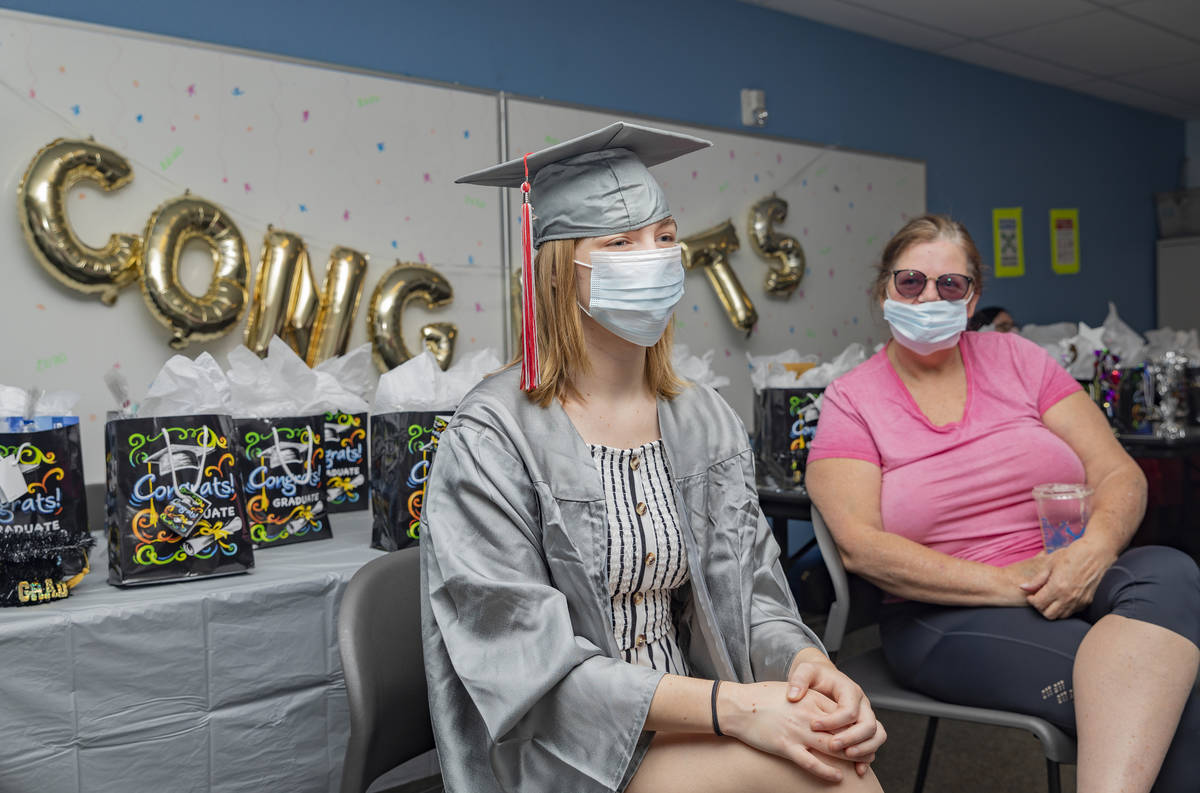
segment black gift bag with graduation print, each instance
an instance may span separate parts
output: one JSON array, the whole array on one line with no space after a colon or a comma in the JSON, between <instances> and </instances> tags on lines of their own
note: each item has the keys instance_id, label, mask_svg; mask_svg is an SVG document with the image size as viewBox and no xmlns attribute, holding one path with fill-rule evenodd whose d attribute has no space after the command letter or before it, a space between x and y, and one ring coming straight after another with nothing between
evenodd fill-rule
<instances>
[{"instance_id":1,"label":"black gift bag with graduation print","mask_svg":"<svg viewBox=\"0 0 1200 793\"><path fill-rule=\"evenodd\" d=\"M803 484L809 446L815 434L819 416L819 407L824 388L766 388L756 392L754 403L754 441L759 465L781 487L795 487Z\"/></svg>"},{"instance_id":2,"label":"black gift bag with graduation print","mask_svg":"<svg viewBox=\"0 0 1200 793\"><path fill-rule=\"evenodd\" d=\"M235 420L239 445L239 466L251 537L257 549L333 538L326 507L322 442L324 415L298 417L258 418L240 418Z\"/></svg>"},{"instance_id":3,"label":"black gift bag with graduation print","mask_svg":"<svg viewBox=\"0 0 1200 793\"><path fill-rule=\"evenodd\" d=\"M324 435L323 441L326 509L330 514L366 510L370 508L367 451L367 413L351 414L339 412L325 412L323 425Z\"/></svg>"},{"instance_id":4,"label":"black gift bag with graduation print","mask_svg":"<svg viewBox=\"0 0 1200 793\"><path fill-rule=\"evenodd\" d=\"M64 598L88 569L88 553L93 542L87 523L87 509L78 420L74 417L38 417L34 419L0 419L0 463L9 466L12 480L0 489L0 606L36 605Z\"/></svg>"},{"instance_id":5,"label":"black gift bag with graduation print","mask_svg":"<svg viewBox=\"0 0 1200 793\"><path fill-rule=\"evenodd\" d=\"M106 423L106 513L109 559L108 583L120 586L176 581L246 572L255 563L236 467L236 446L232 420L228 415L205 414L164 417L113 419Z\"/></svg>"},{"instance_id":6,"label":"black gift bag with graduation print","mask_svg":"<svg viewBox=\"0 0 1200 793\"><path fill-rule=\"evenodd\" d=\"M372 547L389 551L397 550L417 543L419 539L419 523L427 481L440 436L451 418L454 411L410 411L371 415L371 460Z\"/></svg>"}]
</instances>

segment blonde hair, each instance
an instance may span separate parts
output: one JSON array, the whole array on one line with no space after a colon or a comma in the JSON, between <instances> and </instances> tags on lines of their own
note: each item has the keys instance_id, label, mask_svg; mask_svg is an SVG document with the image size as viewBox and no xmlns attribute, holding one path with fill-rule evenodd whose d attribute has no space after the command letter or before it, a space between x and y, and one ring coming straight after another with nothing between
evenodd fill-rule
<instances>
[{"instance_id":1,"label":"blonde hair","mask_svg":"<svg viewBox=\"0 0 1200 793\"><path fill-rule=\"evenodd\" d=\"M965 254L973 281L973 294L980 295L983 289L983 271L981 257L976 245L964 225L946 215L927 214L911 220L892 237L885 246L878 268L873 289L876 301L883 301L896 262L904 252L915 245L942 240L946 240L958 244Z\"/></svg>"},{"instance_id":2,"label":"blonde hair","mask_svg":"<svg viewBox=\"0 0 1200 793\"><path fill-rule=\"evenodd\" d=\"M543 407L549 406L553 399L581 398L574 381L576 377L589 371L591 365L583 332L574 261L576 240L547 240L537 251L534 269L536 328L539 362L539 386L526 394L529 399ZM670 400L679 394L683 384L674 371L671 361L673 338L673 320L658 342L646 351L645 373L646 385L657 397ZM519 364L524 357L519 345L512 364Z\"/></svg>"}]
</instances>

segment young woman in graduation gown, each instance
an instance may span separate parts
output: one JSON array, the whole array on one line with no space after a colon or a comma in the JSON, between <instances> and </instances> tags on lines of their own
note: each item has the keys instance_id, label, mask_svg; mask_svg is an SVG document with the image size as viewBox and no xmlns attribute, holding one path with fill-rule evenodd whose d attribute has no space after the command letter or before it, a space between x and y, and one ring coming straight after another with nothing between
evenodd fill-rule
<instances>
[{"instance_id":1,"label":"young woman in graduation gown","mask_svg":"<svg viewBox=\"0 0 1200 793\"><path fill-rule=\"evenodd\" d=\"M670 365L672 312L683 292L683 273L674 220L648 167L708 145L705 141L623 122L459 180L484 185L523 186L532 202L531 247L537 247L519 364L486 379L467 396L440 438L422 514L423 639L434 729L445 783L449 791L740 791L879 790L869 765L885 736L860 688L829 663L816 636L801 622L778 559L779 551L757 502L751 449L742 423L714 390L678 381Z\"/></svg>"}]
</instances>

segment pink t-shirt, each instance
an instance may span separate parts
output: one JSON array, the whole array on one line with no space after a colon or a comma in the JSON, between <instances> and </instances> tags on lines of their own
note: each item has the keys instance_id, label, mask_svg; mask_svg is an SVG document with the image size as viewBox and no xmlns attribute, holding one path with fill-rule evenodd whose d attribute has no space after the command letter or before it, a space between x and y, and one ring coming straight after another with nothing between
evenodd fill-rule
<instances>
[{"instance_id":1,"label":"pink t-shirt","mask_svg":"<svg viewBox=\"0 0 1200 793\"><path fill-rule=\"evenodd\" d=\"M1047 428L1040 417L1059 400L1081 389L1079 384L1041 348L1013 333L964 333L959 343L966 373L967 397L962 421L935 427L920 410L887 358L885 349L835 381L826 389L817 430L808 459L853 458L879 465L882 473L881 506L883 529L957 558L1001 566L1036 555L1043 546L1031 489L1042 482L1085 482L1084 466L1070 446Z\"/></svg>"}]
</instances>

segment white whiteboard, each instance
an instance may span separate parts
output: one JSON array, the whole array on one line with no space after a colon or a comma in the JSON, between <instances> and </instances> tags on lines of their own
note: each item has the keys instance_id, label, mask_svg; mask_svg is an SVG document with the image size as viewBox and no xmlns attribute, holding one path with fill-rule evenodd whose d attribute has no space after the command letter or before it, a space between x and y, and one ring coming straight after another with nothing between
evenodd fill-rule
<instances>
[{"instance_id":1,"label":"white whiteboard","mask_svg":"<svg viewBox=\"0 0 1200 793\"><path fill-rule=\"evenodd\" d=\"M38 264L24 242L17 219L17 183L36 151L56 137L93 137L134 163L134 183L111 195L83 185L73 192L68 206L73 225L85 242L98 246L115 231L140 233L156 205L189 189L229 211L249 245L254 269L268 223L300 235L306 240L319 286L331 247L345 244L371 256L351 345L365 343L367 304L377 280L398 259L427 262L448 278L456 290L454 305L432 313L415 306L406 315L405 337L411 350L419 350L418 326L431 320L459 324L459 353L501 344L503 332L499 190L454 186L455 176L500 157L497 96L288 62L0 10L0 115L4 125L0 176L0 270L7 337L0 349L0 383L78 391L87 479L103 480L103 414L114 405L101 380L105 371L118 363L138 396L169 356L169 331L151 317L135 284L110 308L59 285ZM185 256L183 282L196 290L206 285L211 264L202 248ZM208 349L219 359L242 339L244 322L231 333L213 342L190 345L187 355Z\"/></svg>"},{"instance_id":2,"label":"white whiteboard","mask_svg":"<svg viewBox=\"0 0 1200 793\"><path fill-rule=\"evenodd\" d=\"M925 168L924 163L654 120L642 122L712 140L715 146L655 167L653 172L666 192L683 238L731 218L742 246L730 259L760 318L750 338L732 326L703 272L688 273L685 297L676 314L676 339L697 354L714 349L714 370L732 380L721 392L750 427L753 400L745 352L760 356L793 348L828 360L855 340L871 347L889 337L879 309L872 310L868 296L873 266L888 238L910 218L925 212ZM768 267L752 250L746 229L750 205L774 192L789 203L788 218L775 229L798 239L804 248L808 272L789 301L767 296L762 284ZM510 157L597 129L616 120L639 120L628 116L526 100L508 100L506 113Z\"/></svg>"}]
</instances>

